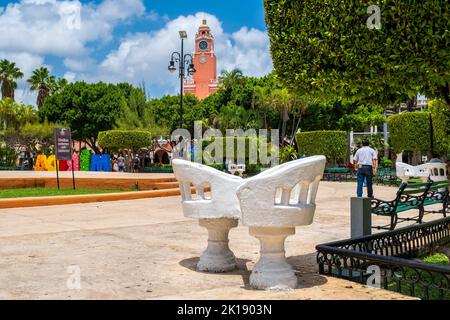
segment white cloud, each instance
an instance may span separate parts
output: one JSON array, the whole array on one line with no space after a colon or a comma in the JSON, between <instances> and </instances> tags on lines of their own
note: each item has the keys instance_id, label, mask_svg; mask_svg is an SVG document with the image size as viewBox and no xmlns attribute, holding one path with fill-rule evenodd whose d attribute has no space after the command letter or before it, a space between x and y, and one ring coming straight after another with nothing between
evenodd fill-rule
<instances>
[{"instance_id":1,"label":"white cloud","mask_svg":"<svg viewBox=\"0 0 450 320\"><path fill-rule=\"evenodd\" d=\"M178 93L178 75L168 73L167 68L171 52L180 50L179 30L186 30L189 38L185 43L185 53L192 53L194 49L194 37L202 19L206 19L215 38L215 51L218 61L217 71L239 68L248 76L262 76L272 71L272 63L269 51L269 39L265 32L255 29L242 28L233 34L226 33L217 17L200 11L196 15L181 16L166 23L165 27L154 32L133 34L123 39L117 49L109 53L105 59L100 63L99 68L89 75L83 74L77 75L77 80L87 76L90 81L102 80L112 82L131 82L136 84L143 80L150 86L165 87L172 88L167 92Z\"/></svg>"},{"instance_id":2,"label":"white cloud","mask_svg":"<svg viewBox=\"0 0 450 320\"><path fill-rule=\"evenodd\" d=\"M0 50L4 50L20 52L27 52L44 55L49 54L63 57L72 56L78 56L87 54L87 44L94 41L106 41L112 38L112 31L117 24L132 17L145 14L145 8L141 0L104 0L97 6L91 3L82 5L79 1L33 0L22 0L21 2L8 4L0 16Z\"/></svg>"},{"instance_id":3,"label":"white cloud","mask_svg":"<svg viewBox=\"0 0 450 320\"><path fill-rule=\"evenodd\" d=\"M180 50L179 30L186 30L189 37L185 44L185 52L192 53L194 49L194 36L203 18L207 20L215 39L215 51L218 63L217 70L241 68L246 76L262 76L272 70L272 63L269 51L269 40L267 34L260 30L243 27L232 34L224 32L221 21L215 16L204 12L199 12L194 15L180 16L172 20L153 11L147 11L142 0L103 0L99 3L95 2L81 3L77 0L22 0L17 3L11 3L0 9L0 58L7 58L16 62L25 74L25 80L31 75L32 70L43 65L45 57L51 55L61 58L66 69L64 76L70 81L82 80L90 82L97 81L116 82L130 82L136 85L144 80L149 88L158 88L158 92L177 93L179 80L176 74L168 74L167 67L171 52ZM143 33L131 33L121 39L118 46L99 61L94 60L91 56L94 45L110 41L114 36L114 28L125 23L132 23L136 17L149 21L159 20L166 24L161 29ZM20 81L19 88L25 100L29 101L25 81ZM78 21L76 15L70 13L78 7L80 15Z\"/></svg>"},{"instance_id":4,"label":"white cloud","mask_svg":"<svg viewBox=\"0 0 450 320\"><path fill-rule=\"evenodd\" d=\"M96 68L95 62L89 58L89 44L96 41L104 42L112 39L114 27L128 19L146 14L142 0L103 0L98 6L92 3L82 4L77 0L73 1L41 0L23 0L17 3L12 3L0 8L0 59L8 59L17 63L24 74L24 79L18 81L18 89L16 93L17 100L27 103L34 103L36 93L30 93L26 81L34 69L44 65L44 56L51 55L58 56L65 59L64 64L70 70L82 72L89 68ZM72 72L66 73L70 79L74 79L76 75Z\"/></svg>"}]
</instances>

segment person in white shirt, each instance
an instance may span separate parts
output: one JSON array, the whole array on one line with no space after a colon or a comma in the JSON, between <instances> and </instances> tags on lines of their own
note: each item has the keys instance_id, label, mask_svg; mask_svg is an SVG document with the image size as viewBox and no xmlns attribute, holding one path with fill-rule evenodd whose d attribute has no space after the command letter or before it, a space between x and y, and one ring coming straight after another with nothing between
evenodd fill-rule
<instances>
[{"instance_id":1,"label":"person in white shirt","mask_svg":"<svg viewBox=\"0 0 450 320\"><path fill-rule=\"evenodd\" d=\"M377 154L375 150L369 147L369 143L366 139L363 143L363 148L358 149L354 157L355 168L358 168L357 173L357 196L362 198L363 192L363 188L364 180L366 180L367 188L367 194L369 198L373 198L373 192L372 179L374 174L376 174L377 164Z\"/></svg>"}]
</instances>

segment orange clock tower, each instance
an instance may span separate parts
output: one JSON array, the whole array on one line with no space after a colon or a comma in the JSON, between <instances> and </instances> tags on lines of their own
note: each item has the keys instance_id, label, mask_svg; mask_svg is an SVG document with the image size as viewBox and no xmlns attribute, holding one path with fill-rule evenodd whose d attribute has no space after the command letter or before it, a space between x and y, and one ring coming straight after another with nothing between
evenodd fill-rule
<instances>
[{"instance_id":1,"label":"orange clock tower","mask_svg":"<svg viewBox=\"0 0 450 320\"><path fill-rule=\"evenodd\" d=\"M184 93L189 93L194 94L198 99L203 99L218 90L218 86L216 64L216 57L214 53L214 38L208 25L206 20L203 20L202 24L199 28L195 40L195 48L193 56L193 61L196 71L191 79L185 80L184 87Z\"/></svg>"}]
</instances>

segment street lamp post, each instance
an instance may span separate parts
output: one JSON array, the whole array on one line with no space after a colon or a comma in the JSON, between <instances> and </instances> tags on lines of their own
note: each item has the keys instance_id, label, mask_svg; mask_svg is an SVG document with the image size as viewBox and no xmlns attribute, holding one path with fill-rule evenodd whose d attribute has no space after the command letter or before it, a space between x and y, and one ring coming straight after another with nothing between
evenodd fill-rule
<instances>
[{"instance_id":1,"label":"street lamp post","mask_svg":"<svg viewBox=\"0 0 450 320\"><path fill-rule=\"evenodd\" d=\"M171 73L175 72L177 68L176 68L175 64L177 61L178 65L180 82L180 128L184 127L183 126L183 102L184 80L186 75L192 75L196 72L193 62L193 58L191 54L184 54L184 41L187 37L186 31L179 31L181 42L181 52L176 51L172 53L170 62L169 63L168 69ZM188 66L187 69L187 74L186 73L186 66Z\"/></svg>"}]
</instances>

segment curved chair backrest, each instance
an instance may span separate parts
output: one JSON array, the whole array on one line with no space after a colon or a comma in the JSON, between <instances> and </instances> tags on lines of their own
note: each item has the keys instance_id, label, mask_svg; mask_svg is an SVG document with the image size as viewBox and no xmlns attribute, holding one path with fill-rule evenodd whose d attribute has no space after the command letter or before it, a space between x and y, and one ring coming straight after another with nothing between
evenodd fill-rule
<instances>
[{"instance_id":1,"label":"curved chair backrest","mask_svg":"<svg viewBox=\"0 0 450 320\"><path fill-rule=\"evenodd\" d=\"M446 163L433 162L429 162L422 165L427 172L431 180L437 182L443 181L447 181L447 167Z\"/></svg>"},{"instance_id":2,"label":"curved chair backrest","mask_svg":"<svg viewBox=\"0 0 450 320\"><path fill-rule=\"evenodd\" d=\"M287 226L304 225L312 223L312 219L315 211L315 200L319 183L321 179L325 168L326 158L323 156L314 156L308 158L292 161L276 167L266 170L254 177L244 180L237 192L241 208L243 223L250 226Z\"/></svg>"},{"instance_id":3,"label":"curved chair backrest","mask_svg":"<svg viewBox=\"0 0 450 320\"><path fill-rule=\"evenodd\" d=\"M184 215L195 218L240 218L240 214L239 203L236 194L236 189L243 182L242 178L225 173L205 165L184 160L178 159L174 159L172 163L176 179L179 181L182 199ZM196 197L193 197L191 191L191 185L196 189ZM206 197L205 191L209 188L211 197Z\"/></svg>"},{"instance_id":4,"label":"curved chair backrest","mask_svg":"<svg viewBox=\"0 0 450 320\"><path fill-rule=\"evenodd\" d=\"M396 175L400 178L405 182L411 177L418 177L425 181L429 179L429 178L434 181L443 181L447 180L446 167L446 163L432 162L426 163L416 166L412 166L408 164L400 162L396 162Z\"/></svg>"}]
</instances>

